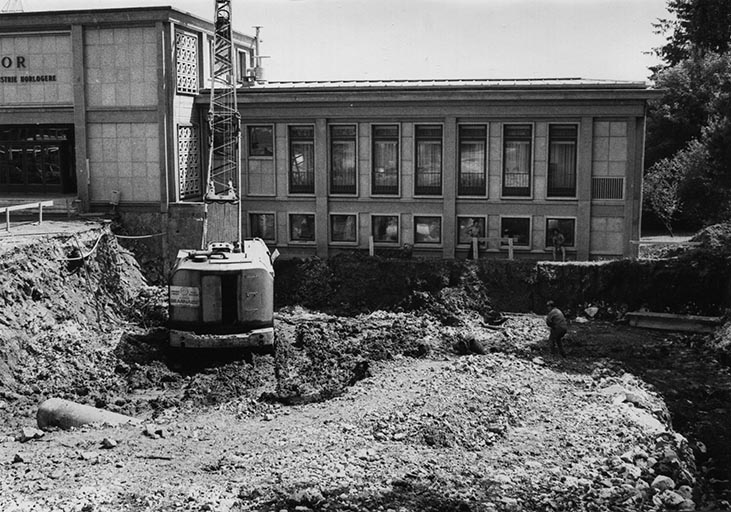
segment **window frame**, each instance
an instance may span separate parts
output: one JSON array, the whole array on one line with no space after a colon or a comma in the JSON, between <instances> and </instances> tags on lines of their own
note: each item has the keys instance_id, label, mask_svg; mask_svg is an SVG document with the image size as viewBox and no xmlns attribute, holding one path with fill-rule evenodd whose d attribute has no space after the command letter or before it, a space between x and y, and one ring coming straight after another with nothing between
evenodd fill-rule
<instances>
[{"instance_id":1,"label":"window frame","mask_svg":"<svg viewBox=\"0 0 731 512\"><path fill-rule=\"evenodd\" d=\"M277 212L271 211L249 211L247 213L248 231L252 238L254 238L253 229L252 227L253 225L251 217L253 215L272 215L274 219L274 238L270 239L266 238L261 238L263 241L268 242L277 243Z\"/></svg>"},{"instance_id":2,"label":"window frame","mask_svg":"<svg viewBox=\"0 0 731 512\"><path fill-rule=\"evenodd\" d=\"M443 215L439 214L413 214L412 218L413 224L413 240L414 246L425 247L440 247L444 244L443 221ZM434 218L438 219L439 223L439 241L435 242L425 242L417 241L417 225L416 218Z\"/></svg>"},{"instance_id":3,"label":"window frame","mask_svg":"<svg viewBox=\"0 0 731 512\"><path fill-rule=\"evenodd\" d=\"M545 250L549 250L552 248L552 244L550 243L549 228L548 224L550 220L573 220L573 243L570 245L566 244L564 245L565 249L570 250L576 250L577 217L567 216L545 216Z\"/></svg>"},{"instance_id":4,"label":"window frame","mask_svg":"<svg viewBox=\"0 0 731 512\"><path fill-rule=\"evenodd\" d=\"M359 126L357 122L349 123L344 122L342 123L332 123L328 124L327 137L328 135L328 192L329 196L338 197L358 197L359 193L359 178L360 174L359 169ZM340 139L334 139L332 133L332 127L342 127L344 126L353 126L355 129L355 134L353 138L355 154L354 157L354 192L333 192L333 142L336 140L348 140L344 138Z\"/></svg>"},{"instance_id":5,"label":"window frame","mask_svg":"<svg viewBox=\"0 0 731 512\"><path fill-rule=\"evenodd\" d=\"M328 216L328 239L330 244L340 246L357 246L359 242L359 216L357 212L330 212ZM355 239L351 241L341 240L333 240L332 218L335 216L343 216L345 217L350 216L354 217L355 223Z\"/></svg>"},{"instance_id":6,"label":"window frame","mask_svg":"<svg viewBox=\"0 0 731 512\"><path fill-rule=\"evenodd\" d=\"M507 200L532 200L534 192L533 184L535 173L535 136L535 122L503 122L501 125L501 175L500 198ZM505 179L506 161L506 139L505 135L506 129L511 126L529 126L531 131L530 144L528 183L528 195L506 195Z\"/></svg>"},{"instance_id":7,"label":"window frame","mask_svg":"<svg viewBox=\"0 0 731 512\"><path fill-rule=\"evenodd\" d=\"M252 123L244 125L244 129L246 140L246 159L253 159L270 160L275 158L276 148L276 137L274 124L268 123ZM251 155L251 145L252 139L250 130L252 128L268 128L271 130L272 138L272 155Z\"/></svg>"},{"instance_id":8,"label":"window frame","mask_svg":"<svg viewBox=\"0 0 731 512\"><path fill-rule=\"evenodd\" d=\"M399 213L370 213L370 236L372 236L374 245L395 247L401 245L402 235L402 226L401 217ZM390 241L380 241L376 240L374 233L374 217L395 217L397 221L397 226L398 240L394 242Z\"/></svg>"},{"instance_id":9,"label":"window frame","mask_svg":"<svg viewBox=\"0 0 731 512\"><path fill-rule=\"evenodd\" d=\"M287 175L288 195L299 196L311 196L315 195L315 134L315 128L314 124L306 123L301 124L291 124L287 125ZM310 143L312 147L312 161L311 184L311 191L309 191L310 187L308 185L308 191L293 191L292 182L292 151L293 143ZM311 140L307 138L292 137L291 133L293 128L309 128L313 131Z\"/></svg>"},{"instance_id":10,"label":"window frame","mask_svg":"<svg viewBox=\"0 0 731 512\"><path fill-rule=\"evenodd\" d=\"M247 84L247 77L246 72L250 65L251 61L251 50L246 48L236 47L236 65L237 79L239 83L243 84ZM242 62L246 62L246 66L242 66Z\"/></svg>"},{"instance_id":11,"label":"window frame","mask_svg":"<svg viewBox=\"0 0 731 512\"><path fill-rule=\"evenodd\" d=\"M370 157L370 195L373 197L386 197L393 198L401 196L401 180L402 164L401 160L402 142L402 128L401 123L374 123L370 125L370 148L371 152ZM396 193L384 193L375 191L375 164L376 144L377 140L396 140ZM396 127L398 133L395 139L384 137L379 139L375 135L375 131L376 127L385 127L390 126Z\"/></svg>"},{"instance_id":12,"label":"window frame","mask_svg":"<svg viewBox=\"0 0 731 512\"><path fill-rule=\"evenodd\" d=\"M443 197L444 179L444 127L443 123L415 123L413 126L413 182L414 190L413 188L414 197L419 197L432 198ZM439 193L427 193L420 191L418 183L419 179L419 161L418 154L419 142L439 142L439 186ZM439 128L440 133L439 137L433 136L418 136L418 129L426 127L433 128Z\"/></svg>"},{"instance_id":13,"label":"window frame","mask_svg":"<svg viewBox=\"0 0 731 512\"><path fill-rule=\"evenodd\" d=\"M490 122L483 123L459 123L457 127L457 197L466 198L489 198L489 155L490 133ZM467 138L466 141L476 141L481 140L484 144L484 162L483 169L484 193L476 195L472 194L464 194L460 192L462 175L462 145L461 126L474 127L485 127L485 135L484 140L475 138Z\"/></svg>"},{"instance_id":14,"label":"window frame","mask_svg":"<svg viewBox=\"0 0 731 512\"><path fill-rule=\"evenodd\" d=\"M569 201L578 199L579 177L579 170L578 166L579 160L580 134L580 122L549 122L547 128L547 143L546 166L546 183L545 196L547 200L554 201ZM549 185L550 167L551 145L551 126L575 126L576 130L574 160L575 173L574 178L574 196L553 196L549 195L550 188Z\"/></svg>"},{"instance_id":15,"label":"window frame","mask_svg":"<svg viewBox=\"0 0 731 512\"><path fill-rule=\"evenodd\" d=\"M316 216L315 212L287 212L287 235L289 244L304 245L315 245L317 240L317 235ZM301 214L301 216L308 215L312 217L313 224L312 228L313 232L312 240L297 240L293 239L292 234L292 216Z\"/></svg>"},{"instance_id":16,"label":"window frame","mask_svg":"<svg viewBox=\"0 0 731 512\"><path fill-rule=\"evenodd\" d=\"M530 250L533 246L533 232L533 217L530 215L500 215L499 218L500 223L499 230L499 237L500 241L499 245L501 249L508 247L508 243L502 241L503 235L503 219L528 219L528 241L527 245L522 245L515 242L513 244L513 248L517 250Z\"/></svg>"},{"instance_id":17,"label":"window frame","mask_svg":"<svg viewBox=\"0 0 731 512\"><path fill-rule=\"evenodd\" d=\"M469 247L471 244L471 242L461 242L460 237L462 230L460 226L460 219L480 219L483 221L484 233L484 237L488 236L488 215L457 215L456 218L456 238L457 246L462 247Z\"/></svg>"}]
</instances>

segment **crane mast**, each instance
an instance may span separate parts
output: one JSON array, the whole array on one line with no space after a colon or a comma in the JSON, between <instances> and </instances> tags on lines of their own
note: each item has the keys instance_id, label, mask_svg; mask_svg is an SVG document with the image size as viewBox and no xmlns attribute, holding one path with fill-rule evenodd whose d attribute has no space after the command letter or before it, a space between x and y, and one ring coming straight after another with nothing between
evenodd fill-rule
<instances>
[{"instance_id":1,"label":"crane mast","mask_svg":"<svg viewBox=\"0 0 731 512\"><path fill-rule=\"evenodd\" d=\"M239 189L240 185L240 117L238 110L236 92L237 79L232 36L232 17L231 0L215 0L215 27L212 51L212 60L210 98L208 117L209 156L206 177L205 210L203 232L202 249L208 245L208 226L209 204L215 203L222 205L213 209L224 217L229 217L225 214L232 206L236 207L236 228L238 245L241 246L241 210Z\"/></svg>"}]
</instances>

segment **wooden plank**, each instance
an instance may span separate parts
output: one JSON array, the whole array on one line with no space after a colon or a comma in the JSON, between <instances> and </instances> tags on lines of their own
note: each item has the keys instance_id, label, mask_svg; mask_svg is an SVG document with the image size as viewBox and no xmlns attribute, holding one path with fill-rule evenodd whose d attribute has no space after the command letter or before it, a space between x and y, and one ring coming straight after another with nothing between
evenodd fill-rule
<instances>
[{"instance_id":1,"label":"wooden plank","mask_svg":"<svg viewBox=\"0 0 731 512\"><path fill-rule=\"evenodd\" d=\"M716 328L722 324L722 318L718 317L691 315L682 315L667 313L641 312L630 312L626 314L631 326L638 327L662 330L687 332L702 333L710 333L714 332Z\"/></svg>"}]
</instances>

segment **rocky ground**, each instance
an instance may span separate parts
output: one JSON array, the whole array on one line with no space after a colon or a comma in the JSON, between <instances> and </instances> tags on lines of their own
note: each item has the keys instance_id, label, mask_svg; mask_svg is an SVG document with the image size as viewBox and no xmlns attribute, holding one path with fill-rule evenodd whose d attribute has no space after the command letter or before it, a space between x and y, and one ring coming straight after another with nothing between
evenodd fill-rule
<instances>
[{"instance_id":1,"label":"rocky ground","mask_svg":"<svg viewBox=\"0 0 731 512\"><path fill-rule=\"evenodd\" d=\"M460 288L446 288L436 295L416 294L393 311L376 311L355 316L336 316L297 307L281 308L276 317L278 348L276 356L227 352L204 356L170 351L164 340L164 290L139 284L132 263L106 238L96 245L97 257L78 268L48 255L67 254L68 244L31 254L3 256L6 304L0 313L0 415L0 511L131 511L308 511L340 510L389 511L711 510L724 507L723 496L713 496L707 478L714 461L694 458L702 451L690 428L690 442L670 425L684 402L671 377L694 360L706 379L697 390L710 412L727 407L731 378L699 339L659 334L595 320L572 324L566 360L553 356L544 344L547 332L539 315L501 315L489 303ZM140 418L140 425L43 432L34 430L37 405L53 395ZM98 239L94 232L76 244L86 254ZM665 373L642 361L679 361ZM670 397L668 410L660 392Z\"/></svg>"}]
</instances>

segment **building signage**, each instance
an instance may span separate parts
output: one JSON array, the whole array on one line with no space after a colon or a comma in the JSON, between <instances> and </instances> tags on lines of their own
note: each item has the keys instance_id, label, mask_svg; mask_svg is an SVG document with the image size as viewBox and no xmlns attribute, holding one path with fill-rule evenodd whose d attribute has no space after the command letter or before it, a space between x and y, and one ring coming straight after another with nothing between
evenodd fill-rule
<instances>
[{"instance_id":1,"label":"building signage","mask_svg":"<svg viewBox=\"0 0 731 512\"><path fill-rule=\"evenodd\" d=\"M196 287L176 286L169 286L170 295L169 300L171 306L180 307L192 307L197 308L200 304L200 289Z\"/></svg>"},{"instance_id":2,"label":"building signage","mask_svg":"<svg viewBox=\"0 0 731 512\"><path fill-rule=\"evenodd\" d=\"M5 83L23 83L46 82L53 82L57 81L56 75L45 74L43 75L20 75L4 76L0 75L0 84ZM26 69L26 56L2 56L0 59L0 68L5 69Z\"/></svg>"}]
</instances>

